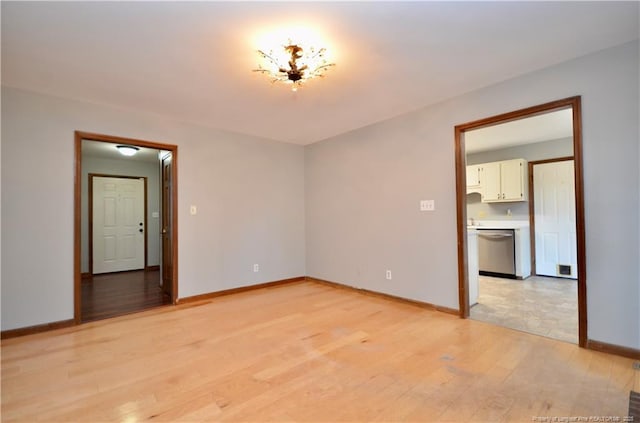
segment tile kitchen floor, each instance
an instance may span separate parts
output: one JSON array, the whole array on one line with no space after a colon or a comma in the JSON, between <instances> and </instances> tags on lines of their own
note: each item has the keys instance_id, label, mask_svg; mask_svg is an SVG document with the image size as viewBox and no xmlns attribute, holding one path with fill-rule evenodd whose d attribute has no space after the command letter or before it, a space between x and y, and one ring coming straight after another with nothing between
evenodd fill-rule
<instances>
[{"instance_id":1,"label":"tile kitchen floor","mask_svg":"<svg viewBox=\"0 0 640 423\"><path fill-rule=\"evenodd\" d=\"M478 303L470 308L470 318L498 325L567 342L578 343L577 280L535 276L523 280L518 280L479 276L479 296Z\"/></svg>"}]
</instances>

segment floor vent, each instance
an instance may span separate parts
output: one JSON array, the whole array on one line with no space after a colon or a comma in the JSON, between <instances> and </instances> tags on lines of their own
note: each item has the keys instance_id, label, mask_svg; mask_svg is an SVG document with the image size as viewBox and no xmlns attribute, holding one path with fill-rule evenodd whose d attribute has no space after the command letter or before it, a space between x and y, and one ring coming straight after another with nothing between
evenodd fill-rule
<instances>
[{"instance_id":1,"label":"floor vent","mask_svg":"<svg viewBox=\"0 0 640 423\"><path fill-rule=\"evenodd\" d=\"M634 422L640 421L640 393L632 391L630 391L629 406L628 416L632 419L627 421L636 421Z\"/></svg>"},{"instance_id":2,"label":"floor vent","mask_svg":"<svg viewBox=\"0 0 640 423\"><path fill-rule=\"evenodd\" d=\"M569 276L571 275L571 265L568 265L558 264L557 269L557 273L558 275Z\"/></svg>"}]
</instances>

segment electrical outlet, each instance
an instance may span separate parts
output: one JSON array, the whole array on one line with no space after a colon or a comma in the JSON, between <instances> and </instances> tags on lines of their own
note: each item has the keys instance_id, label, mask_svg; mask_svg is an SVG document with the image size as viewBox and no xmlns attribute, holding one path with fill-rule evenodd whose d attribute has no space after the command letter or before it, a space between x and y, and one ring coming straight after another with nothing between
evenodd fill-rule
<instances>
[{"instance_id":1,"label":"electrical outlet","mask_svg":"<svg viewBox=\"0 0 640 423\"><path fill-rule=\"evenodd\" d=\"M253 272L259 272L259 264L254 264L253 267Z\"/></svg>"},{"instance_id":2,"label":"electrical outlet","mask_svg":"<svg viewBox=\"0 0 640 423\"><path fill-rule=\"evenodd\" d=\"M386 278L387 280L391 280L392 278L392 274L391 270L386 270Z\"/></svg>"}]
</instances>

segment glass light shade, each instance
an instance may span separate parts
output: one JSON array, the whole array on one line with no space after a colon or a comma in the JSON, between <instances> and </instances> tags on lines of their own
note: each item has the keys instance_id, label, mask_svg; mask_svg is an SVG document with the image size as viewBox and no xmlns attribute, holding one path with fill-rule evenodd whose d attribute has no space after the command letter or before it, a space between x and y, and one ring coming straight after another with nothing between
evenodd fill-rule
<instances>
[{"instance_id":1,"label":"glass light shade","mask_svg":"<svg viewBox=\"0 0 640 423\"><path fill-rule=\"evenodd\" d=\"M134 146L123 145L119 145L116 147L121 154L125 156L132 156L136 154L138 152L139 148Z\"/></svg>"}]
</instances>

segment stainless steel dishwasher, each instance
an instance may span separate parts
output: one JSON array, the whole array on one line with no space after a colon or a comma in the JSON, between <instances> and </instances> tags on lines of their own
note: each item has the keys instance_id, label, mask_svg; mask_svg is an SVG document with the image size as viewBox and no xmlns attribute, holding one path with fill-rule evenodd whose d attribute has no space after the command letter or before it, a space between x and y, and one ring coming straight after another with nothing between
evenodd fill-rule
<instances>
[{"instance_id":1,"label":"stainless steel dishwasher","mask_svg":"<svg viewBox=\"0 0 640 423\"><path fill-rule=\"evenodd\" d=\"M478 229L478 244L479 266L479 273L482 275L515 278L515 238L513 229Z\"/></svg>"}]
</instances>

